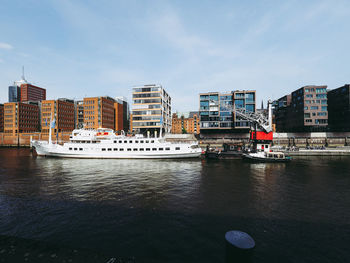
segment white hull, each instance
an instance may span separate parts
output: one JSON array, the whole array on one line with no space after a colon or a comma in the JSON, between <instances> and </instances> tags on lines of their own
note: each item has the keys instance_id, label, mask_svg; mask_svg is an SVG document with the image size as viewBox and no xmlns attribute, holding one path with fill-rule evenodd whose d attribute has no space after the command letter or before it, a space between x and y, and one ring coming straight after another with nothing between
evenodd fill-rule
<instances>
[{"instance_id":1,"label":"white hull","mask_svg":"<svg viewBox=\"0 0 350 263\"><path fill-rule=\"evenodd\" d=\"M112 135L111 138L99 139L95 139L98 137L89 138L73 137L70 142L60 145L43 141L35 141L31 142L34 151L40 156L45 156L67 158L81 158L90 159L94 158L107 159L161 159L184 158L198 158L202 152L197 142L185 143L170 143L158 138L129 137Z\"/></svg>"}]
</instances>

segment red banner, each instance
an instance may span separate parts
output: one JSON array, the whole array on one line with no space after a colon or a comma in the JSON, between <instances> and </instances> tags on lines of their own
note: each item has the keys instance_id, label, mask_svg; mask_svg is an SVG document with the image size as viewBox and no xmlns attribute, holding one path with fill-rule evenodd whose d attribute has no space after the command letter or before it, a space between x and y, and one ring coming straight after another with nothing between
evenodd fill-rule
<instances>
[{"instance_id":1,"label":"red banner","mask_svg":"<svg viewBox=\"0 0 350 263\"><path fill-rule=\"evenodd\" d=\"M259 131L255 132L251 132L251 139L261 140L272 141L273 139L273 132L267 133L266 133L262 131Z\"/></svg>"}]
</instances>

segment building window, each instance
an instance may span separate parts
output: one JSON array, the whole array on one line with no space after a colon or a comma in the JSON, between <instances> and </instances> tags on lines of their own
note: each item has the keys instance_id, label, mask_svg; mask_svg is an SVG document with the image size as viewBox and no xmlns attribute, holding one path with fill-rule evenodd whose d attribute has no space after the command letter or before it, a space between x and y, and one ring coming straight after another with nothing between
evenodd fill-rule
<instances>
[{"instance_id":1,"label":"building window","mask_svg":"<svg viewBox=\"0 0 350 263\"><path fill-rule=\"evenodd\" d=\"M79 149L78 148L74 148L75 151Z\"/></svg>"},{"instance_id":2,"label":"building window","mask_svg":"<svg viewBox=\"0 0 350 263\"><path fill-rule=\"evenodd\" d=\"M79 148L79 151L82 151L83 149L84 148Z\"/></svg>"},{"instance_id":3,"label":"building window","mask_svg":"<svg viewBox=\"0 0 350 263\"><path fill-rule=\"evenodd\" d=\"M143 151L144 151L144 148L141 148L138 150Z\"/></svg>"},{"instance_id":4,"label":"building window","mask_svg":"<svg viewBox=\"0 0 350 263\"><path fill-rule=\"evenodd\" d=\"M168 147L166 147L165 150L170 150L170 148Z\"/></svg>"},{"instance_id":5,"label":"building window","mask_svg":"<svg viewBox=\"0 0 350 263\"><path fill-rule=\"evenodd\" d=\"M131 148L127 148L127 151L131 151Z\"/></svg>"},{"instance_id":6,"label":"building window","mask_svg":"<svg viewBox=\"0 0 350 263\"><path fill-rule=\"evenodd\" d=\"M146 148L146 151L150 151L150 148Z\"/></svg>"},{"instance_id":7,"label":"building window","mask_svg":"<svg viewBox=\"0 0 350 263\"><path fill-rule=\"evenodd\" d=\"M159 148L159 151L163 151L164 149L163 148Z\"/></svg>"},{"instance_id":8,"label":"building window","mask_svg":"<svg viewBox=\"0 0 350 263\"><path fill-rule=\"evenodd\" d=\"M118 149L116 148L112 149L115 151L118 151Z\"/></svg>"},{"instance_id":9,"label":"building window","mask_svg":"<svg viewBox=\"0 0 350 263\"><path fill-rule=\"evenodd\" d=\"M108 151L112 151L112 149L110 148L108 148Z\"/></svg>"},{"instance_id":10,"label":"building window","mask_svg":"<svg viewBox=\"0 0 350 263\"><path fill-rule=\"evenodd\" d=\"M138 149L136 148L134 148L133 151L138 151Z\"/></svg>"},{"instance_id":11,"label":"building window","mask_svg":"<svg viewBox=\"0 0 350 263\"><path fill-rule=\"evenodd\" d=\"M157 148L152 148L152 151L157 151Z\"/></svg>"},{"instance_id":12,"label":"building window","mask_svg":"<svg viewBox=\"0 0 350 263\"><path fill-rule=\"evenodd\" d=\"M119 151L124 151L124 148L120 148Z\"/></svg>"},{"instance_id":13,"label":"building window","mask_svg":"<svg viewBox=\"0 0 350 263\"><path fill-rule=\"evenodd\" d=\"M72 150L71 146L69 149L70 150Z\"/></svg>"},{"instance_id":14,"label":"building window","mask_svg":"<svg viewBox=\"0 0 350 263\"><path fill-rule=\"evenodd\" d=\"M142 141L141 139L140 143L144 143L143 139Z\"/></svg>"},{"instance_id":15,"label":"building window","mask_svg":"<svg viewBox=\"0 0 350 263\"><path fill-rule=\"evenodd\" d=\"M121 139L120 141L119 139L119 143L122 143Z\"/></svg>"},{"instance_id":16,"label":"building window","mask_svg":"<svg viewBox=\"0 0 350 263\"><path fill-rule=\"evenodd\" d=\"M180 150L180 147L176 147L175 150Z\"/></svg>"},{"instance_id":17,"label":"building window","mask_svg":"<svg viewBox=\"0 0 350 263\"><path fill-rule=\"evenodd\" d=\"M102 148L102 151L106 151L106 149L104 148Z\"/></svg>"}]
</instances>

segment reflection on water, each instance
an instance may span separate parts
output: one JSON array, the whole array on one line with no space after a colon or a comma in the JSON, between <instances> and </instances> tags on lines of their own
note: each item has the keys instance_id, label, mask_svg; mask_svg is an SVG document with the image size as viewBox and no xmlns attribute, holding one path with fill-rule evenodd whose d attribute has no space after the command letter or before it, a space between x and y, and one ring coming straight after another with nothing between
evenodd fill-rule
<instances>
[{"instance_id":1,"label":"reflection on water","mask_svg":"<svg viewBox=\"0 0 350 263\"><path fill-rule=\"evenodd\" d=\"M350 210L350 197L348 193L350 186L350 158L295 158L291 163L250 163L239 160L126 160L33 158L27 149L0 149L0 234L5 234L54 242L58 244L84 247L124 256L134 256L142 262L224 262L223 236L226 231L233 229L247 231L254 236L258 244L256 252L257 262L272 262L285 257L296 263L301 257L310 262L347 262L349 257L346 244L350 243ZM329 243L338 250L329 250ZM322 251L328 251L326 256Z\"/></svg>"}]
</instances>

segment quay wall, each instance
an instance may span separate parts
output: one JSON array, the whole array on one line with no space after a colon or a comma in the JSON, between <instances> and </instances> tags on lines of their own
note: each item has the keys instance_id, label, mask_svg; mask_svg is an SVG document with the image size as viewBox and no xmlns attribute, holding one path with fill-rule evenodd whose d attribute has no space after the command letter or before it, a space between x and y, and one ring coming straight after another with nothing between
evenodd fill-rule
<instances>
[{"instance_id":1,"label":"quay wall","mask_svg":"<svg viewBox=\"0 0 350 263\"><path fill-rule=\"evenodd\" d=\"M32 140L47 140L48 142L49 136L47 133L33 132L35 133L24 133L14 134L0 133L0 147L29 147L30 145L30 138L32 138ZM71 132L59 132L58 137L56 134L52 136L52 141L55 142L61 143L69 141L69 138L71 134Z\"/></svg>"},{"instance_id":2,"label":"quay wall","mask_svg":"<svg viewBox=\"0 0 350 263\"><path fill-rule=\"evenodd\" d=\"M294 146L302 148L309 146L311 147L316 146L336 147L345 146L350 146L350 132L310 132L306 133L273 133L273 145L278 145L287 147ZM236 134L224 134L220 135L201 136L200 141L201 146L205 146L209 144L213 146L222 146L223 143L228 143L249 144L249 133L238 133Z\"/></svg>"}]
</instances>

